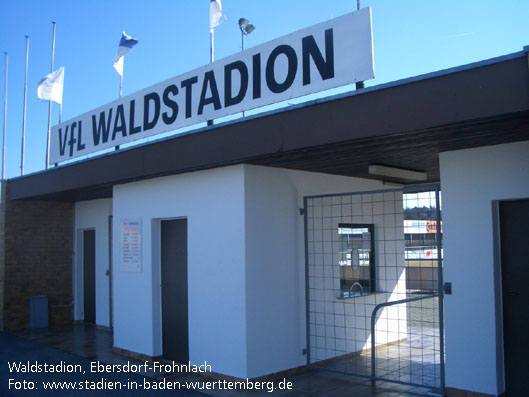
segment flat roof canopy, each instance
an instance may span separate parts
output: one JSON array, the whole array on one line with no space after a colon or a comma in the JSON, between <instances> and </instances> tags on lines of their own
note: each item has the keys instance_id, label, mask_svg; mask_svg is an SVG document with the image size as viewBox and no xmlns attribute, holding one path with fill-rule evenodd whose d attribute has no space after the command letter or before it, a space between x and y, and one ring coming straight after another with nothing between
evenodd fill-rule
<instances>
[{"instance_id":1,"label":"flat roof canopy","mask_svg":"<svg viewBox=\"0 0 529 397\"><path fill-rule=\"evenodd\" d=\"M243 163L367 178L376 178L367 172L370 163L427 172L427 183L439 181L439 152L525 140L529 140L529 83L528 46L525 51L490 60L323 99L202 129L195 132L175 136L9 180L8 199L40 199L73 201L112 197L112 185L162 176ZM384 178L390 182L406 183L400 179Z\"/></svg>"}]
</instances>

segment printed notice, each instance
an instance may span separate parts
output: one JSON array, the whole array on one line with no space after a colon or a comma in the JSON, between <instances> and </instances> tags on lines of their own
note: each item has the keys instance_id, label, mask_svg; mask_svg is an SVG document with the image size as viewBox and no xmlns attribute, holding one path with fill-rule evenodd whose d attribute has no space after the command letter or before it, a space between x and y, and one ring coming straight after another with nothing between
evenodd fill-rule
<instances>
[{"instance_id":1,"label":"printed notice","mask_svg":"<svg viewBox=\"0 0 529 397\"><path fill-rule=\"evenodd\" d=\"M124 272L141 272L141 218L136 219L122 219L120 223L120 270Z\"/></svg>"}]
</instances>

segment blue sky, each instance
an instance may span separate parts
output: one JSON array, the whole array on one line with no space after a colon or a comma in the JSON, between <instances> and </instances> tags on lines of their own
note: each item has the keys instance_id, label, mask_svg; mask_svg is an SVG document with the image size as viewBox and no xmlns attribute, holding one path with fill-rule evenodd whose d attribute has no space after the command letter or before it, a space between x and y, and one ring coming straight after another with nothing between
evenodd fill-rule
<instances>
[{"instance_id":1,"label":"blue sky","mask_svg":"<svg viewBox=\"0 0 529 397\"><path fill-rule=\"evenodd\" d=\"M52 20L57 22L55 68L65 66L65 82L63 102L63 121L117 99L119 87L119 76L111 65L123 30L140 41L125 57L123 96L209 63L209 0L92 0L88 1L66 0L0 0L0 98L1 105L0 120L3 124L4 74L4 51L9 52L8 99L6 155L6 177L20 176L25 49L25 34L30 36L26 138L25 174L44 169L48 104L36 98L37 82L50 71ZM362 7L372 6L376 78L365 84L370 86L520 51L529 43L529 0L444 0L362 0ZM237 22L240 17L247 17L257 28L246 40L247 48L355 10L357 2L353 0L222 0L226 21L215 31L215 57L219 59L240 51L240 33ZM52 123L57 124L58 105L54 105Z\"/></svg>"}]
</instances>

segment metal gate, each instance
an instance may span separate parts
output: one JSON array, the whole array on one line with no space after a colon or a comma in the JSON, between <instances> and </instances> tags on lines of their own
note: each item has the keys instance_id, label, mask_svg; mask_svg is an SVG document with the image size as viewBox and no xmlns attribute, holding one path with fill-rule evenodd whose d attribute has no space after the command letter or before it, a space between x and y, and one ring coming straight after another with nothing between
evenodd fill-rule
<instances>
[{"instance_id":1,"label":"metal gate","mask_svg":"<svg viewBox=\"0 0 529 397\"><path fill-rule=\"evenodd\" d=\"M428 187L306 197L304 201L305 225L308 365L320 369L370 378L437 389L444 389L443 291L442 286L442 226L440 212L440 194L437 186Z\"/></svg>"}]
</instances>

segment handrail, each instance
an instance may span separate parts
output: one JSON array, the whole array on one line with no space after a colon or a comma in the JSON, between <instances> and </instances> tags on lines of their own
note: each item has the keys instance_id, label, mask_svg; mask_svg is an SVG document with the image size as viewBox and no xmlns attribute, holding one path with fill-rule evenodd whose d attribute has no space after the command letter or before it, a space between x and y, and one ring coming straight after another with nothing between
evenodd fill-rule
<instances>
[{"instance_id":1,"label":"handrail","mask_svg":"<svg viewBox=\"0 0 529 397\"><path fill-rule=\"evenodd\" d=\"M417 297L403 299L395 301L384 302L379 304L374 307L371 317L371 377L374 378L376 377L375 348L376 346L375 335L376 315L379 309L383 307L391 306L404 303L426 299L436 297L440 297L440 293L424 295Z\"/></svg>"}]
</instances>

